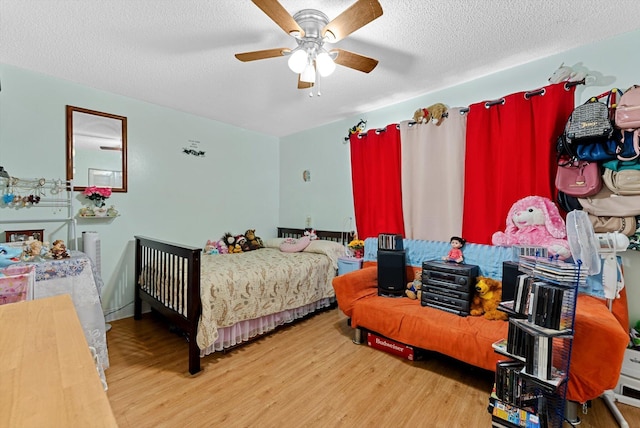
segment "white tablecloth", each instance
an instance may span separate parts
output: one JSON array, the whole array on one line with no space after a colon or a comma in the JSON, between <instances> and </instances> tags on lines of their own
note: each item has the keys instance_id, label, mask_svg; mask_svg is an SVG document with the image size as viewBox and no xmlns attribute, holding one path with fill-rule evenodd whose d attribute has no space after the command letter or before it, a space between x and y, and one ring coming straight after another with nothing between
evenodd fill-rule
<instances>
[{"instance_id":1,"label":"white tablecloth","mask_svg":"<svg viewBox=\"0 0 640 428\"><path fill-rule=\"evenodd\" d=\"M105 322L100 299L103 283L86 254L78 251L70 251L71 258L58 260L49 260L49 259L36 263L36 281L33 295L35 299L54 296L62 294L70 294L89 346L95 348L100 363L103 369L109 368L109 359L106 339Z\"/></svg>"}]
</instances>

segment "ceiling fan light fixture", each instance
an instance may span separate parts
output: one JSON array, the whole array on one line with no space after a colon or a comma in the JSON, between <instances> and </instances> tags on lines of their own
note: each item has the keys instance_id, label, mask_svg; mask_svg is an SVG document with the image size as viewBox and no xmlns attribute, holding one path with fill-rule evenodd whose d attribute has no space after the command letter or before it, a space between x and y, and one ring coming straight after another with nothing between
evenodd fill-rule
<instances>
[{"instance_id":1,"label":"ceiling fan light fixture","mask_svg":"<svg viewBox=\"0 0 640 428\"><path fill-rule=\"evenodd\" d=\"M290 56L288 60L288 66L294 73L298 74L303 72L308 63L308 55L306 51L302 49L298 49L293 52Z\"/></svg>"},{"instance_id":2,"label":"ceiling fan light fixture","mask_svg":"<svg viewBox=\"0 0 640 428\"><path fill-rule=\"evenodd\" d=\"M336 65L330 55L325 51L323 51L317 55L316 59L317 71L322 77L326 77L330 75L335 71Z\"/></svg>"},{"instance_id":3,"label":"ceiling fan light fixture","mask_svg":"<svg viewBox=\"0 0 640 428\"><path fill-rule=\"evenodd\" d=\"M302 73L301 72L300 79L301 81L311 83L315 83L316 76L316 72L315 68L312 64L308 64Z\"/></svg>"}]
</instances>

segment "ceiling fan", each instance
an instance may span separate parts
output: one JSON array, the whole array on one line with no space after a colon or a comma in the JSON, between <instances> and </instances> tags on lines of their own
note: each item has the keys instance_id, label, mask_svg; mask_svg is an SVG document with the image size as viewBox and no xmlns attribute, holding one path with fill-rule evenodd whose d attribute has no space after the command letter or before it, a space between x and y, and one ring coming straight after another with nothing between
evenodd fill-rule
<instances>
[{"instance_id":1,"label":"ceiling fan","mask_svg":"<svg viewBox=\"0 0 640 428\"><path fill-rule=\"evenodd\" d=\"M325 43L335 43L384 14L378 0L358 0L334 19L330 21L324 13L314 9L304 9L292 15L276 0L252 0L260 9L288 34L295 38L297 45L294 49L286 48L278 48L234 54L238 60L245 62L284 56L289 56L288 63L290 69L298 75L298 89L307 89L313 87L317 82L317 75L325 77L331 74L335 69L336 64L367 73L371 72L378 64L378 60L349 51L337 48L326 50Z\"/></svg>"}]
</instances>

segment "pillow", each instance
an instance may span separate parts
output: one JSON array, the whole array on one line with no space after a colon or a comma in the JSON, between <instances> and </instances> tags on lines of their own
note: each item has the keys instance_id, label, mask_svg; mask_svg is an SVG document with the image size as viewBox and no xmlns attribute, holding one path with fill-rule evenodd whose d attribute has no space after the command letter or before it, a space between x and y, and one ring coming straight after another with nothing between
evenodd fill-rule
<instances>
[{"instance_id":1,"label":"pillow","mask_svg":"<svg viewBox=\"0 0 640 428\"><path fill-rule=\"evenodd\" d=\"M279 248L283 252L288 252L290 253L303 251L310 243L310 239L308 236L304 236L298 239L291 238L287 238L281 243Z\"/></svg>"},{"instance_id":2,"label":"pillow","mask_svg":"<svg viewBox=\"0 0 640 428\"><path fill-rule=\"evenodd\" d=\"M337 270L337 261L339 257L343 257L347 255L345 247L341 244L337 242L325 240L313 240L304 250L304 252L310 252L314 253L323 254L329 257L333 263L334 266Z\"/></svg>"},{"instance_id":3,"label":"pillow","mask_svg":"<svg viewBox=\"0 0 640 428\"><path fill-rule=\"evenodd\" d=\"M279 248L281 244L285 241L286 238L271 238L263 241L263 244L265 248Z\"/></svg>"}]
</instances>

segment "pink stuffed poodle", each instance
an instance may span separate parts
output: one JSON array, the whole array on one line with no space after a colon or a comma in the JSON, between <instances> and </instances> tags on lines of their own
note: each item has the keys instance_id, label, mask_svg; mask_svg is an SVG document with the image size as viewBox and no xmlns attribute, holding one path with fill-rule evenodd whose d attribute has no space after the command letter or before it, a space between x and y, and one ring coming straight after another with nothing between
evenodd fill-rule
<instances>
[{"instance_id":1,"label":"pink stuffed poodle","mask_svg":"<svg viewBox=\"0 0 640 428\"><path fill-rule=\"evenodd\" d=\"M546 247L550 256L557 256L561 261L571 256L569 244L566 239L566 226L555 204L547 198L536 196L528 196L514 203L507 216L506 223L506 228L504 232L495 232L492 237L492 244L498 246L509 246L518 245Z\"/></svg>"}]
</instances>

